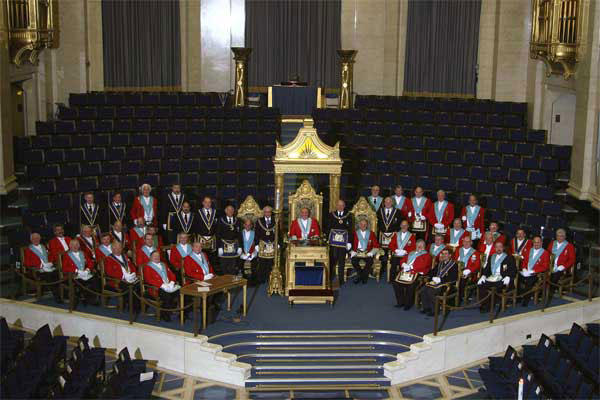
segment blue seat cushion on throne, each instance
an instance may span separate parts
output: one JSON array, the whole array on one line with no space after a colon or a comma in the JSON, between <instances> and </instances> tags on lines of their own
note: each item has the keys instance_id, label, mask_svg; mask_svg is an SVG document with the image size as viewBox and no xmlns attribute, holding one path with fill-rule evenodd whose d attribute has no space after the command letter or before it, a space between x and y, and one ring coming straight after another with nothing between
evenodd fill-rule
<instances>
[{"instance_id":1,"label":"blue seat cushion on throne","mask_svg":"<svg viewBox=\"0 0 600 400\"><path fill-rule=\"evenodd\" d=\"M310 286L321 286L323 282L324 266L322 263L316 262L314 266L305 266L305 262L296 262L295 265L295 285Z\"/></svg>"}]
</instances>

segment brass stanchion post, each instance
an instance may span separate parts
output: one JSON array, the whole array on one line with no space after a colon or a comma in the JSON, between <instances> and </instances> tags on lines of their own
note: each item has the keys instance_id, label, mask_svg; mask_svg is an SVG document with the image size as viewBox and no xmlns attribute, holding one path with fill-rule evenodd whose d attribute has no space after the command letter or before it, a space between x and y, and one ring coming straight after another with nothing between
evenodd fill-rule
<instances>
[{"instance_id":1,"label":"brass stanchion post","mask_svg":"<svg viewBox=\"0 0 600 400\"><path fill-rule=\"evenodd\" d=\"M340 98L339 107L341 109L348 109L353 108L353 66L356 58L357 50L340 50L336 50L340 58L341 66L341 74L340 93L339 100Z\"/></svg>"},{"instance_id":2,"label":"brass stanchion post","mask_svg":"<svg viewBox=\"0 0 600 400\"><path fill-rule=\"evenodd\" d=\"M232 47L231 49L234 54L235 68L235 78L234 101L234 107L242 107L246 106L246 99L248 95L248 72L247 65L252 48L238 47Z\"/></svg>"},{"instance_id":3,"label":"brass stanchion post","mask_svg":"<svg viewBox=\"0 0 600 400\"><path fill-rule=\"evenodd\" d=\"M276 294L283 296L284 292L283 281L280 265L279 239L281 227L281 217L283 201L284 178L282 174L276 174L275 179L275 203L273 213L274 211L275 217L274 260L272 269L269 280L268 291L269 296Z\"/></svg>"}]
</instances>

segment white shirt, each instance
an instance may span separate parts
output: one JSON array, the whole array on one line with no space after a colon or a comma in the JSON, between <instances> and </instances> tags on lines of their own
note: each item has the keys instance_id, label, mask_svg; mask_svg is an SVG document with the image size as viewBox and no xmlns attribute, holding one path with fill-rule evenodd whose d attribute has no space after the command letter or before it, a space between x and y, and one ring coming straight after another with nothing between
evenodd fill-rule
<instances>
[{"instance_id":1,"label":"white shirt","mask_svg":"<svg viewBox=\"0 0 600 400\"><path fill-rule=\"evenodd\" d=\"M402 241L404 240L406 236L409 232L401 232L401 241Z\"/></svg>"},{"instance_id":2,"label":"white shirt","mask_svg":"<svg viewBox=\"0 0 600 400\"><path fill-rule=\"evenodd\" d=\"M91 237L80 236L89 244L89 245L93 247L93 238Z\"/></svg>"},{"instance_id":3,"label":"white shirt","mask_svg":"<svg viewBox=\"0 0 600 400\"><path fill-rule=\"evenodd\" d=\"M81 253L80 251L76 252L72 251L71 253L79 262L81 259L80 255Z\"/></svg>"},{"instance_id":4,"label":"white shirt","mask_svg":"<svg viewBox=\"0 0 600 400\"><path fill-rule=\"evenodd\" d=\"M104 249L108 251L109 254L112 254L112 250L111 245L103 245Z\"/></svg>"},{"instance_id":5,"label":"white shirt","mask_svg":"<svg viewBox=\"0 0 600 400\"><path fill-rule=\"evenodd\" d=\"M251 231L244 230L243 232L244 236L244 239L248 239L250 235Z\"/></svg>"},{"instance_id":6,"label":"white shirt","mask_svg":"<svg viewBox=\"0 0 600 400\"><path fill-rule=\"evenodd\" d=\"M266 224L270 224L271 222L271 218L269 217L265 217Z\"/></svg>"},{"instance_id":7,"label":"white shirt","mask_svg":"<svg viewBox=\"0 0 600 400\"><path fill-rule=\"evenodd\" d=\"M459 230L455 229L453 229L453 235L456 236L458 234ZM457 242L460 241L460 237L457 238L457 240L459 241L455 242L452 243L451 241L451 244L455 243L459 243ZM449 236L452 237L452 235Z\"/></svg>"},{"instance_id":8,"label":"white shirt","mask_svg":"<svg viewBox=\"0 0 600 400\"><path fill-rule=\"evenodd\" d=\"M114 231L113 230L113 235L114 233L116 237L117 236L119 240L122 240L122 232Z\"/></svg>"},{"instance_id":9,"label":"white shirt","mask_svg":"<svg viewBox=\"0 0 600 400\"><path fill-rule=\"evenodd\" d=\"M183 212L185 213L182 213L184 222L189 222L190 218L190 214L189 212L187 213Z\"/></svg>"},{"instance_id":10,"label":"white shirt","mask_svg":"<svg viewBox=\"0 0 600 400\"><path fill-rule=\"evenodd\" d=\"M114 255L115 259L116 258L122 263L126 262L125 261L122 255ZM129 274L129 273L126 268L123 267L122 264L120 265L121 267L123 276L125 276Z\"/></svg>"},{"instance_id":11,"label":"white shirt","mask_svg":"<svg viewBox=\"0 0 600 400\"><path fill-rule=\"evenodd\" d=\"M442 202L438 202L437 205L438 212L439 211L441 211L443 203Z\"/></svg>"},{"instance_id":12,"label":"white shirt","mask_svg":"<svg viewBox=\"0 0 600 400\"><path fill-rule=\"evenodd\" d=\"M395 194L394 198L396 202L396 204L400 203L401 200L403 196L396 196Z\"/></svg>"},{"instance_id":13,"label":"white shirt","mask_svg":"<svg viewBox=\"0 0 600 400\"><path fill-rule=\"evenodd\" d=\"M178 194L172 193L172 194L174 198L177 203L179 202L180 194Z\"/></svg>"},{"instance_id":14,"label":"white shirt","mask_svg":"<svg viewBox=\"0 0 600 400\"><path fill-rule=\"evenodd\" d=\"M59 241L62 245L64 250L67 251L69 250L68 243L67 245L66 241L64 237L57 237Z\"/></svg>"},{"instance_id":15,"label":"white shirt","mask_svg":"<svg viewBox=\"0 0 600 400\"><path fill-rule=\"evenodd\" d=\"M434 252L441 247L444 247L441 245L435 245L434 248Z\"/></svg>"},{"instance_id":16,"label":"white shirt","mask_svg":"<svg viewBox=\"0 0 600 400\"><path fill-rule=\"evenodd\" d=\"M474 214L475 206L473 206L469 205L468 208L469 206L469 210L472 214L473 212Z\"/></svg>"},{"instance_id":17,"label":"white shirt","mask_svg":"<svg viewBox=\"0 0 600 400\"><path fill-rule=\"evenodd\" d=\"M359 229L358 234L364 239L366 239L366 232L368 231L363 231ZM358 245L358 249L361 250L365 251L368 249L364 248L361 248L361 243L359 240Z\"/></svg>"},{"instance_id":18,"label":"white shirt","mask_svg":"<svg viewBox=\"0 0 600 400\"><path fill-rule=\"evenodd\" d=\"M392 211L392 210L391 206L390 208L385 208L386 217L389 217Z\"/></svg>"},{"instance_id":19,"label":"white shirt","mask_svg":"<svg viewBox=\"0 0 600 400\"><path fill-rule=\"evenodd\" d=\"M524 239L522 240L517 239L516 242L516 246L515 251L517 251L517 253L520 253L519 249L521 245L524 241Z\"/></svg>"},{"instance_id":20,"label":"white shirt","mask_svg":"<svg viewBox=\"0 0 600 400\"><path fill-rule=\"evenodd\" d=\"M420 205L423 199L423 197L415 197L417 205L417 206L421 206Z\"/></svg>"}]
</instances>

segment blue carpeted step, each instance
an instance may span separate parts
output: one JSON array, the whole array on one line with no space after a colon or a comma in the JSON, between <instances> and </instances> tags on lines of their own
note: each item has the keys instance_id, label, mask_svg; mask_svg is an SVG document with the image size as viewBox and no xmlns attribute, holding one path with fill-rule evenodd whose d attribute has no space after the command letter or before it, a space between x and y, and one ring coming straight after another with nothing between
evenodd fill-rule
<instances>
[{"instance_id":1,"label":"blue carpeted step","mask_svg":"<svg viewBox=\"0 0 600 400\"><path fill-rule=\"evenodd\" d=\"M398 358L395 354L373 353L354 353L350 354L344 353L304 353L300 354L290 353L283 353L281 354L251 354L239 356L237 360L256 366L301 366L306 365L310 366L315 365L351 365L355 364L380 366L387 362L394 361Z\"/></svg>"},{"instance_id":2,"label":"blue carpeted step","mask_svg":"<svg viewBox=\"0 0 600 400\"><path fill-rule=\"evenodd\" d=\"M321 365L299 366L289 367L291 366L277 366L253 367L251 373L251 378L286 378L297 377L302 378L317 377L322 379L335 378L358 378L383 377L383 366L361 365L354 364L345 366L337 365Z\"/></svg>"},{"instance_id":3,"label":"blue carpeted step","mask_svg":"<svg viewBox=\"0 0 600 400\"><path fill-rule=\"evenodd\" d=\"M237 343L224 346L222 351L239 355L260 353L263 354L274 354L282 352L291 353L301 353L305 352L318 353L380 353L395 354L409 350L409 346L403 344L387 342L363 341L323 341L301 342L294 341L284 342L268 342L249 342Z\"/></svg>"},{"instance_id":4,"label":"blue carpeted step","mask_svg":"<svg viewBox=\"0 0 600 400\"><path fill-rule=\"evenodd\" d=\"M276 387L307 386L320 386L343 387L347 389L355 387L369 387L369 388L390 386L390 379L383 377L370 377L362 378L349 377L341 378L337 377L327 378L328 379L320 378L250 378L246 380L245 387Z\"/></svg>"}]
</instances>

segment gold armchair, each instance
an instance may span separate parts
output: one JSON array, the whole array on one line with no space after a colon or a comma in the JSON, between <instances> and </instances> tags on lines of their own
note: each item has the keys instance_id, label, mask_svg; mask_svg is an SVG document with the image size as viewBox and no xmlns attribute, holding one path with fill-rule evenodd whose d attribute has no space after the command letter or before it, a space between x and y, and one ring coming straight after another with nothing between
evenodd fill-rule
<instances>
[{"instance_id":1,"label":"gold armchair","mask_svg":"<svg viewBox=\"0 0 600 400\"><path fill-rule=\"evenodd\" d=\"M352 214L354 223L354 230L358 230L358 223L364 219L369 223L367 227L373 234L377 234L377 227L378 221L376 212L372 208L367 200L361 196L350 212ZM373 264L373 274L379 283L381 273L381 265L380 258L382 251L380 248L375 256ZM345 264L344 273L347 277L347 271L353 269L352 264L349 258L347 258ZM352 242L353 238L351 237L348 239ZM389 276L389 269L387 273Z\"/></svg>"},{"instance_id":2,"label":"gold armchair","mask_svg":"<svg viewBox=\"0 0 600 400\"><path fill-rule=\"evenodd\" d=\"M248 220L252 221L252 225L256 225L256 221L263 216L263 212L259 205L251 195L248 195L244 201L241 204L237 212L237 217L243 221ZM243 266L243 270L244 276L252 276L251 263L250 261L244 261Z\"/></svg>"},{"instance_id":3,"label":"gold armchair","mask_svg":"<svg viewBox=\"0 0 600 400\"><path fill-rule=\"evenodd\" d=\"M291 225L300 215L300 210L303 208L308 208L310 212L311 218L316 219L321 229L322 229L322 212L323 196L316 193L316 192L308 180L304 180L298 188L296 192L288 197L289 214L288 227L286 234L286 238L289 232Z\"/></svg>"}]
</instances>

